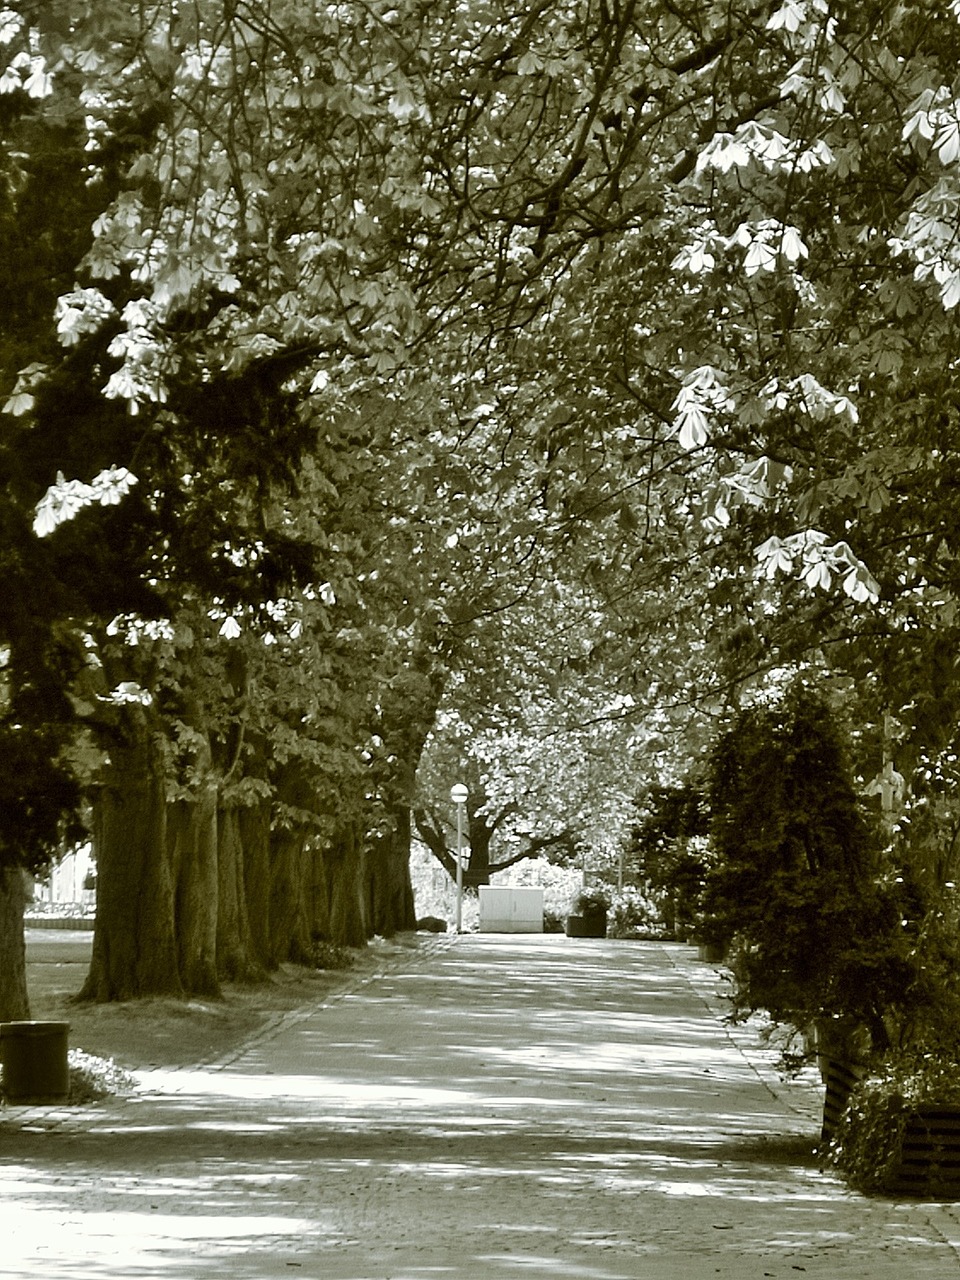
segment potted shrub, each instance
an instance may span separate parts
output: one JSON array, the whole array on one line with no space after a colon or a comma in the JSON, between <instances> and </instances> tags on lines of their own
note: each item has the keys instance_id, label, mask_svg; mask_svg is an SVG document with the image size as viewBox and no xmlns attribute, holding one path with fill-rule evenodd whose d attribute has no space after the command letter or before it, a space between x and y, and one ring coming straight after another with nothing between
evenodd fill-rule
<instances>
[{"instance_id":1,"label":"potted shrub","mask_svg":"<svg viewBox=\"0 0 960 1280\"><path fill-rule=\"evenodd\" d=\"M609 893L601 888L584 888L576 897L566 923L566 933L568 937L606 938L607 914L610 903Z\"/></svg>"},{"instance_id":2,"label":"potted shrub","mask_svg":"<svg viewBox=\"0 0 960 1280\"><path fill-rule=\"evenodd\" d=\"M875 1055L863 1080L853 1090L826 1154L853 1185L862 1190L960 1200L960 990L957 983L960 956L955 913L928 899L905 875L896 878L902 973L897 992L888 994L886 1019L889 1041L885 1053Z\"/></svg>"},{"instance_id":3,"label":"potted shrub","mask_svg":"<svg viewBox=\"0 0 960 1280\"><path fill-rule=\"evenodd\" d=\"M960 1199L960 1083L957 1079L956 1053L945 1058L934 1055L895 1057L854 1089L829 1151L830 1158L852 1185L863 1191L920 1196L926 1199Z\"/></svg>"}]
</instances>

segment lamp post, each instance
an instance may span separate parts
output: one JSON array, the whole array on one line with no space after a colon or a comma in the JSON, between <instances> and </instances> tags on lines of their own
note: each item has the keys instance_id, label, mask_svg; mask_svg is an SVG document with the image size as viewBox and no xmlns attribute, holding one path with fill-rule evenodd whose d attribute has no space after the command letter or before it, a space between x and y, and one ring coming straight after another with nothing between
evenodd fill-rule
<instances>
[{"instance_id":1,"label":"lamp post","mask_svg":"<svg viewBox=\"0 0 960 1280\"><path fill-rule=\"evenodd\" d=\"M468 790L463 784L457 783L451 789L451 797L457 807L457 873L456 877L457 891L456 916L456 930L459 935L462 930L462 900L463 878L462 856L463 836L463 821L464 805L468 796Z\"/></svg>"}]
</instances>

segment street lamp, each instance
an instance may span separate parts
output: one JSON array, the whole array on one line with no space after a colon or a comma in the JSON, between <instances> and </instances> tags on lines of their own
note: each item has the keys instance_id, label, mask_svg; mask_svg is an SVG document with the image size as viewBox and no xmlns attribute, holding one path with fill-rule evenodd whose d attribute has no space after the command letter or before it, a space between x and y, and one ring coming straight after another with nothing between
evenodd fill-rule
<instances>
[{"instance_id":1,"label":"street lamp","mask_svg":"<svg viewBox=\"0 0 960 1280\"><path fill-rule=\"evenodd\" d=\"M458 783L451 788L451 797L457 807L457 874L456 878L457 890L456 919L456 930L459 935L462 930L462 901L463 879L462 854L463 838L463 823L464 805L468 796L468 791L465 785Z\"/></svg>"}]
</instances>

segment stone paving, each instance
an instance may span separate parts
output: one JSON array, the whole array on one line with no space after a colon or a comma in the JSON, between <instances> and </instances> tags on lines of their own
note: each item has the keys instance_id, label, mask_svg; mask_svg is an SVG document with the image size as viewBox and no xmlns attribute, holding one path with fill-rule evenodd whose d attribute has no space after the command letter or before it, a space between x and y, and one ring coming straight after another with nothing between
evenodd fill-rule
<instances>
[{"instance_id":1,"label":"stone paving","mask_svg":"<svg viewBox=\"0 0 960 1280\"><path fill-rule=\"evenodd\" d=\"M725 1026L718 973L686 946L541 936L466 935L361 983L326 1004L284 1017L226 1060L204 1069L142 1073L138 1095L93 1108L7 1108L0 1112L0 1277L39 1280L202 1280L206 1277L267 1280L296 1274L316 1280L424 1280L428 1277L581 1278L585 1280L751 1280L755 1277L879 1280L960 1276L960 1217L955 1206L860 1197L817 1166L820 1094L812 1075L784 1084L752 1030Z\"/></svg>"}]
</instances>

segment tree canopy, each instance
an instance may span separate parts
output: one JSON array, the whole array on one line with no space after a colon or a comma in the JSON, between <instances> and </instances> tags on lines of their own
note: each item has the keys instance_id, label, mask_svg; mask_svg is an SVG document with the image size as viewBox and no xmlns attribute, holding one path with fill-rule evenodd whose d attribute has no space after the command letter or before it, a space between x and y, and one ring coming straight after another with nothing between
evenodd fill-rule
<instances>
[{"instance_id":1,"label":"tree canopy","mask_svg":"<svg viewBox=\"0 0 960 1280\"><path fill-rule=\"evenodd\" d=\"M222 805L269 803L275 828L310 827L317 842L370 861L407 839L417 766L440 709L456 701L482 755L483 714L518 739L512 782L484 775L507 805L536 790L520 739L546 724L603 757L606 777L635 770L639 790L693 751L772 671L806 661L859 697L864 779L896 763L905 780L951 752L957 719L955 514L960 107L954 88L960 24L955 4L813 0L655 5L646 0L354 1L306 8L289 0L38 2L0 11L0 243L4 605L0 860L38 867L106 777L76 744L89 731L108 761L138 733L168 744L154 759L166 804L193 803L215 782ZM382 890L370 883L347 915L361 933Z\"/></svg>"}]
</instances>

